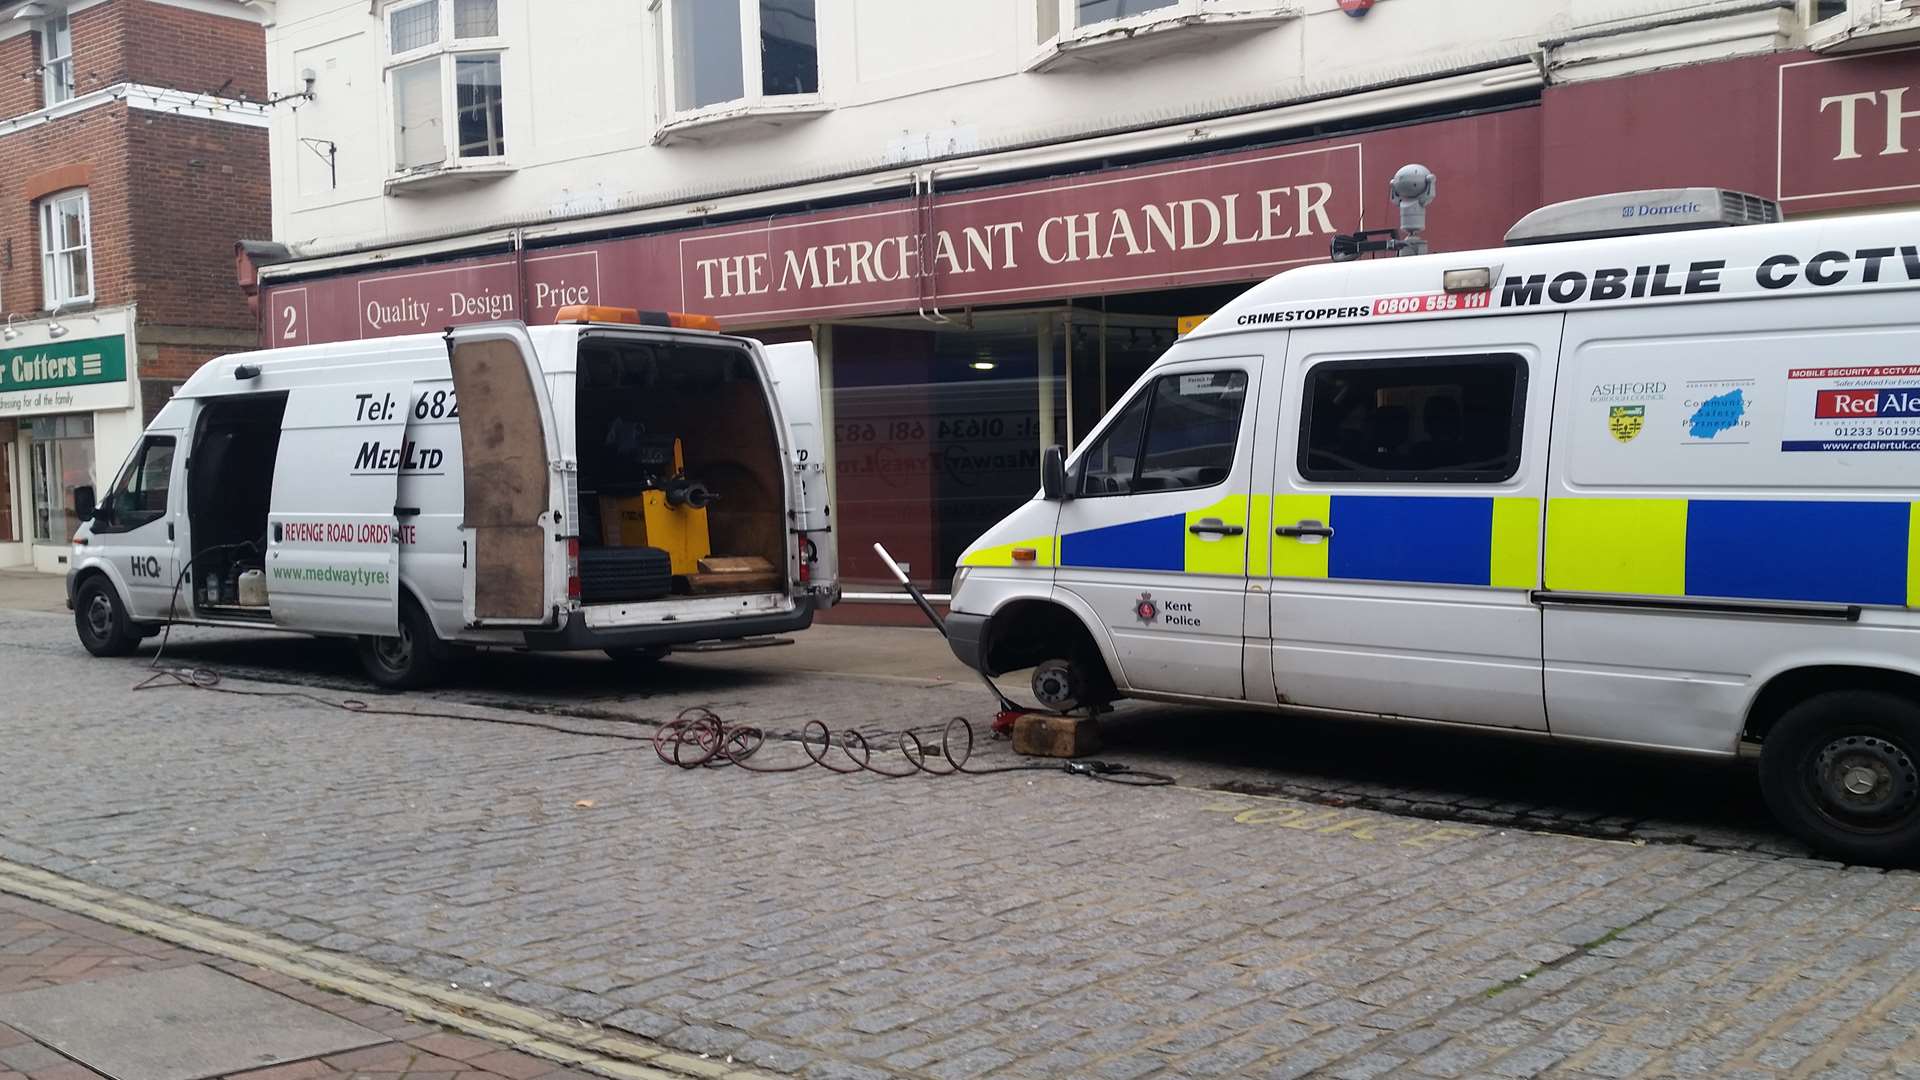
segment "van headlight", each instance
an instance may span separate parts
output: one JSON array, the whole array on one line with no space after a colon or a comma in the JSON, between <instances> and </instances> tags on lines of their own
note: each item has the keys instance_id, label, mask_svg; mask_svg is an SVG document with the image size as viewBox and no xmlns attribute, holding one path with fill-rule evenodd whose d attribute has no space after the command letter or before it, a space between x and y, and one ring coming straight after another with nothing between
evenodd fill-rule
<instances>
[{"instance_id":1,"label":"van headlight","mask_svg":"<svg viewBox=\"0 0 1920 1080\"><path fill-rule=\"evenodd\" d=\"M957 597L963 588L971 572L971 567L961 567L956 569L951 585L950 596Z\"/></svg>"}]
</instances>

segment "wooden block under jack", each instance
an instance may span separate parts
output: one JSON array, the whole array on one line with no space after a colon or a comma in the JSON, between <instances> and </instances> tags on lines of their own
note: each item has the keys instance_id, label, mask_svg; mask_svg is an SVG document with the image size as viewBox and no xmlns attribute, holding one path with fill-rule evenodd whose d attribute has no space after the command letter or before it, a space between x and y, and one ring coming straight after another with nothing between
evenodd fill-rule
<instances>
[{"instance_id":1,"label":"wooden block under jack","mask_svg":"<svg viewBox=\"0 0 1920 1080\"><path fill-rule=\"evenodd\" d=\"M1098 753L1101 747L1097 720L1088 716L1026 714L1017 718L1013 730L1013 748L1018 754L1062 758L1076 758Z\"/></svg>"}]
</instances>

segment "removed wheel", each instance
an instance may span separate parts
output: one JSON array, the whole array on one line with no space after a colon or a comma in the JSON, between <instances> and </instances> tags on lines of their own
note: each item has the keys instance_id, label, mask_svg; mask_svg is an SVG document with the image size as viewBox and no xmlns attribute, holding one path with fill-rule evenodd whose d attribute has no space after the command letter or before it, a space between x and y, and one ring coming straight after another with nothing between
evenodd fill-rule
<instances>
[{"instance_id":1,"label":"removed wheel","mask_svg":"<svg viewBox=\"0 0 1920 1080\"><path fill-rule=\"evenodd\" d=\"M670 655L671 649L667 646L638 646L634 647L610 648L603 651L609 658L624 665L640 668L652 667Z\"/></svg>"},{"instance_id":2,"label":"removed wheel","mask_svg":"<svg viewBox=\"0 0 1920 1080\"><path fill-rule=\"evenodd\" d=\"M1813 697L1787 711L1765 736L1759 769L1763 792L1771 811L1789 830L1820 852L1851 862L1879 865L1910 865L1920 858L1920 704L1895 694L1876 691L1833 691Z\"/></svg>"},{"instance_id":3,"label":"removed wheel","mask_svg":"<svg viewBox=\"0 0 1920 1080\"><path fill-rule=\"evenodd\" d=\"M94 576L81 585L75 597L74 607L76 628L83 646L94 656L105 657L126 656L133 652L141 635L130 624L126 611L110 581L103 576Z\"/></svg>"},{"instance_id":4,"label":"removed wheel","mask_svg":"<svg viewBox=\"0 0 1920 1080\"><path fill-rule=\"evenodd\" d=\"M435 681L443 670L446 652L424 611L409 598L402 602L397 637L363 636L357 640L356 651L368 678L381 688L399 690L420 688Z\"/></svg>"}]
</instances>

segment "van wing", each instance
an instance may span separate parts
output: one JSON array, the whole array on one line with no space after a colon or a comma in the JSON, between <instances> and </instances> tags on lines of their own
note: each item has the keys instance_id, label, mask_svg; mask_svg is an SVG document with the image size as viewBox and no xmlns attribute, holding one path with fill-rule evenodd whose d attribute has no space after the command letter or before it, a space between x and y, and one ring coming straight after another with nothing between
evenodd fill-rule
<instances>
[{"instance_id":1,"label":"van wing","mask_svg":"<svg viewBox=\"0 0 1920 1080\"><path fill-rule=\"evenodd\" d=\"M786 426L795 505L790 512L790 529L807 540L813 560L809 565L809 579L822 607L831 606L838 594L837 542L831 519L832 508L817 352L811 342L760 345L774 382L781 416Z\"/></svg>"},{"instance_id":2,"label":"van wing","mask_svg":"<svg viewBox=\"0 0 1920 1080\"><path fill-rule=\"evenodd\" d=\"M554 415L531 336L518 324L489 324L451 329L446 338L460 421L464 500L462 534L465 551L464 613L467 626L550 626L564 597L566 571L559 505L561 457Z\"/></svg>"}]
</instances>

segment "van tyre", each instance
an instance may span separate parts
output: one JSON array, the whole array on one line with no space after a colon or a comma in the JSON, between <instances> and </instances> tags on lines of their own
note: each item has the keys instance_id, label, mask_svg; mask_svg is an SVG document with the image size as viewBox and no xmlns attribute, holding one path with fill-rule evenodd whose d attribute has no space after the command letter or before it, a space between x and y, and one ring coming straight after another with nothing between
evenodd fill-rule
<instances>
[{"instance_id":1,"label":"van tyre","mask_svg":"<svg viewBox=\"0 0 1920 1080\"><path fill-rule=\"evenodd\" d=\"M80 586L76 594L74 608L77 631L83 645L92 655L100 657L117 657L129 655L134 651L141 636L130 623L126 610L110 581L103 576L95 575Z\"/></svg>"},{"instance_id":2,"label":"van tyre","mask_svg":"<svg viewBox=\"0 0 1920 1080\"><path fill-rule=\"evenodd\" d=\"M395 690L415 689L429 685L437 680L446 664L447 652L423 609L409 597L401 602L397 637L363 636L357 640L356 650L364 670L371 681L384 689Z\"/></svg>"},{"instance_id":3,"label":"van tyre","mask_svg":"<svg viewBox=\"0 0 1920 1080\"><path fill-rule=\"evenodd\" d=\"M582 588L582 602L586 604L603 604L656 600L672 595L673 575L671 556L665 550L648 547L604 547L582 549L579 558L579 571Z\"/></svg>"},{"instance_id":4,"label":"van tyre","mask_svg":"<svg viewBox=\"0 0 1920 1080\"><path fill-rule=\"evenodd\" d=\"M1772 812L1789 830L1816 850L1852 862L1880 865L1911 865L1920 855L1920 703L1898 695L1876 691L1836 691L1817 695L1788 710L1764 737L1760 770L1763 793Z\"/></svg>"}]
</instances>

